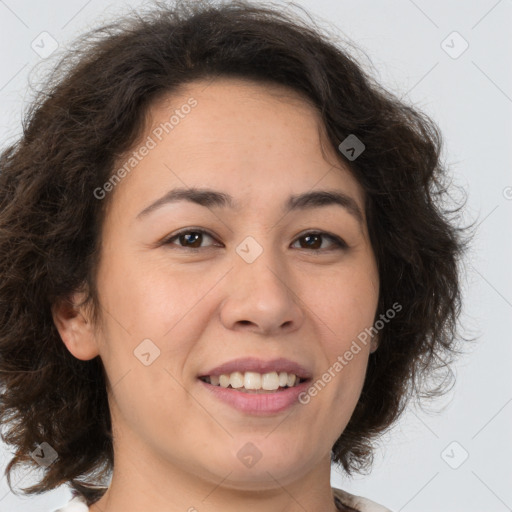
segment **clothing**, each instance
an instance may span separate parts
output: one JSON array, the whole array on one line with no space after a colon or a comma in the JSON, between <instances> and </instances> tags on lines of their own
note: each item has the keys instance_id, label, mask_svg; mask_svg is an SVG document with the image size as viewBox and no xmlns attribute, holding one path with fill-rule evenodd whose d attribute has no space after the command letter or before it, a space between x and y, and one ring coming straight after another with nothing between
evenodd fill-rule
<instances>
[{"instance_id":1,"label":"clothing","mask_svg":"<svg viewBox=\"0 0 512 512\"><path fill-rule=\"evenodd\" d=\"M389 509L370 500L362 497L353 495L342 490L332 487L333 493L336 501L337 497L343 506L358 512L391 512ZM338 509L340 508L337 502Z\"/></svg>"},{"instance_id":2,"label":"clothing","mask_svg":"<svg viewBox=\"0 0 512 512\"><path fill-rule=\"evenodd\" d=\"M368 499L353 495L336 488L332 488L336 504L339 509L343 511L342 505L350 511L359 512L391 512L390 510ZM89 512L84 496L79 495L72 499L63 507L53 511L54 512Z\"/></svg>"},{"instance_id":3,"label":"clothing","mask_svg":"<svg viewBox=\"0 0 512 512\"><path fill-rule=\"evenodd\" d=\"M87 512L90 510L86 504L85 498L81 496L76 496L70 500L67 504L60 508L53 511L54 512Z\"/></svg>"}]
</instances>

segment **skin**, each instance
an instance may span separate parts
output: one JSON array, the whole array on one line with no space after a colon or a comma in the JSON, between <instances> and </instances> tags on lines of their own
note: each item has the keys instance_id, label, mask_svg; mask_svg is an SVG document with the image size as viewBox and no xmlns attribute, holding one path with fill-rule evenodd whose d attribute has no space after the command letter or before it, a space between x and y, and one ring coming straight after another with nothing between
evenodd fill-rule
<instances>
[{"instance_id":1,"label":"skin","mask_svg":"<svg viewBox=\"0 0 512 512\"><path fill-rule=\"evenodd\" d=\"M99 355L106 369L114 436L115 468L110 489L90 510L94 512L184 511L263 512L336 511L330 485L330 450L350 419L362 389L369 353L377 348L376 339L366 345L307 405L297 403L284 412L265 417L243 413L212 397L197 378L202 372L237 357L290 358L308 368L317 380L350 346L359 333L373 324L378 298L379 282L375 258L369 239L364 212L364 192L322 134L320 117L308 102L290 90L234 79L220 79L209 83L199 81L151 106L147 130L141 142L192 96L198 104L115 188L102 233L102 251L97 277L102 323L94 326L87 310L62 304L54 308L54 321L69 352L85 361ZM174 187L208 187L232 195L239 208L206 207L186 201L167 204L138 219L137 214ZM363 213L362 224L346 208L332 204L283 214L282 208L289 196L314 190L336 190L351 196ZM162 244L162 240L185 227L204 229L211 234L189 248L185 239ZM160 355L147 367L133 355L138 345L148 337L160 349ZM264 250L254 262L248 263L234 250L248 236L252 236ZM262 457L253 467L245 467L236 455L248 441L258 447ZM304 238L311 231L325 231L343 239L349 248L340 248L327 237L313 240L314 251ZM85 295L76 292L72 300L77 305Z\"/></svg>"}]
</instances>

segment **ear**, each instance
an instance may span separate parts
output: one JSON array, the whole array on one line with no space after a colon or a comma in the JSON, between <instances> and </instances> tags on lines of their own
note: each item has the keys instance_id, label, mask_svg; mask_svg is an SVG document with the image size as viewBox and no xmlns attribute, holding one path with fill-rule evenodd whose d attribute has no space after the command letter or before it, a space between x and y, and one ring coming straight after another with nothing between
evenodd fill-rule
<instances>
[{"instance_id":1,"label":"ear","mask_svg":"<svg viewBox=\"0 0 512 512\"><path fill-rule=\"evenodd\" d=\"M71 354L78 359L83 360L89 360L95 357L99 354L94 328L89 314L86 310L85 306L78 306L85 298L85 292L78 292L73 294L68 298L60 299L51 306L53 320L63 342Z\"/></svg>"}]
</instances>

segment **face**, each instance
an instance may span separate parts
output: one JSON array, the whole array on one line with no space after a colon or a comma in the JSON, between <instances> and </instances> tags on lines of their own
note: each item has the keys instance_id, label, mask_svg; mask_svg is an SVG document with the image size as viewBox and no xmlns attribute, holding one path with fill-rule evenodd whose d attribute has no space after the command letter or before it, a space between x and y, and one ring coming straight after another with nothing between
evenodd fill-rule
<instances>
[{"instance_id":1,"label":"face","mask_svg":"<svg viewBox=\"0 0 512 512\"><path fill-rule=\"evenodd\" d=\"M359 398L372 345L363 343L348 363L344 356L360 333L372 325L377 307L379 283L376 264L366 228L363 190L320 134L320 119L312 107L291 91L237 80L218 80L212 83L196 82L151 107L150 126L135 149L137 155L122 178L108 193L114 194L104 224L98 282L102 324L94 334L66 338L68 347L78 358L87 359L99 354L106 370L114 431L128 459L130 450L142 466L157 464L218 482L229 474L224 483L235 488L258 488L269 482L268 473L282 484L306 474L328 457L332 446L346 426ZM330 378L310 393L313 385L331 368ZM237 390L239 385L258 388L262 384L275 390ZM292 374L300 374L299 388L285 386L293 382ZM118 164L119 170L133 156L132 152ZM240 358L230 367L215 369ZM334 363L344 357L342 369Z\"/></svg>"}]
</instances>

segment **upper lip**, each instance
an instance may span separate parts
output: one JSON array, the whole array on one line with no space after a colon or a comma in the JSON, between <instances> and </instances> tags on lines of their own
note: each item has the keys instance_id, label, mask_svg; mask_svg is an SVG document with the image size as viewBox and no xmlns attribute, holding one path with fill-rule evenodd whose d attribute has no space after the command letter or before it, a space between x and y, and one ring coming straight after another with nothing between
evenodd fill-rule
<instances>
[{"instance_id":1,"label":"upper lip","mask_svg":"<svg viewBox=\"0 0 512 512\"><path fill-rule=\"evenodd\" d=\"M292 373L302 379L309 379L311 375L303 366L291 360L284 358L279 358L265 361L254 357L246 357L232 360L215 367L200 375L199 377L213 376L219 376L223 374L229 374L237 371L242 372L255 372L263 374L273 372L283 372Z\"/></svg>"}]
</instances>

